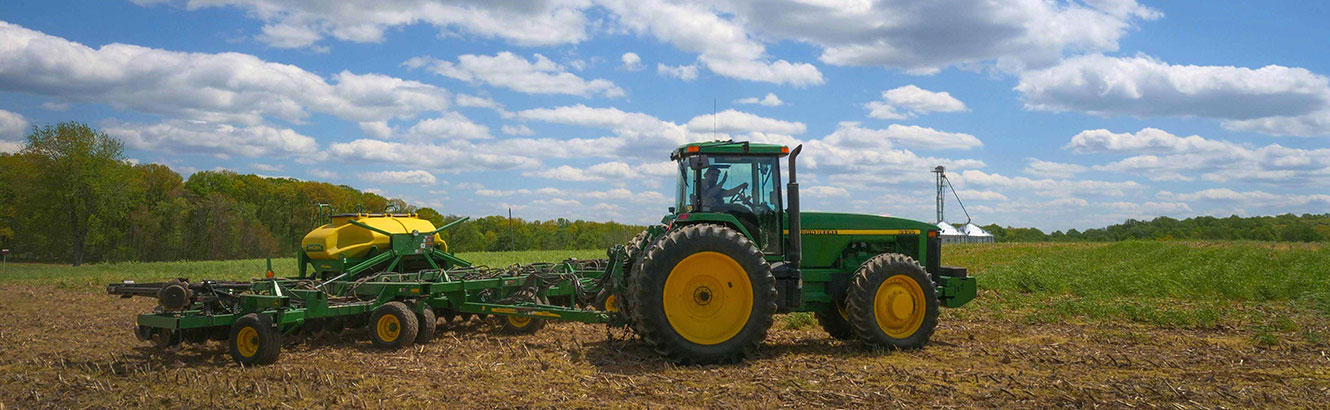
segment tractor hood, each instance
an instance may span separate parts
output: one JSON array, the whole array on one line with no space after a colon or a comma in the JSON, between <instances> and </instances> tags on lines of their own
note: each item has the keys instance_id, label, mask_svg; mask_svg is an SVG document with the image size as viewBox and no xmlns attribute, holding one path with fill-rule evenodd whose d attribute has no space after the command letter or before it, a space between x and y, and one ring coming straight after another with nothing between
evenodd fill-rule
<instances>
[{"instance_id":1,"label":"tractor hood","mask_svg":"<svg viewBox=\"0 0 1330 410\"><path fill-rule=\"evenodd\" d=\"M928 231L938 231L937 226L923 222L901 218L862 214L815 212L801 212L802 261L801 266L815 268L832 267L842 255L847 246L853 242L879 240L883 237L893 237L893 240L917 243L919 235L927 235Z\"/></svg>"},{"instance_id":2,"label":"tractor hood","mask_svg":"<svg viewBox=\"0 0 1330 410\"><path fill-rule=\"evenodd\" d=\"M917 234L932 230L938 230L937 226L923 222L901 218L862 214L822 212L812 212L804 211L801 216L802 230L805 235L819 233L810 231L834 230L859 231L902 230L919 232L892 232L891 235L902 234ZM873 232L871 234L886 234Z\"/></svg>"}]
</instances>

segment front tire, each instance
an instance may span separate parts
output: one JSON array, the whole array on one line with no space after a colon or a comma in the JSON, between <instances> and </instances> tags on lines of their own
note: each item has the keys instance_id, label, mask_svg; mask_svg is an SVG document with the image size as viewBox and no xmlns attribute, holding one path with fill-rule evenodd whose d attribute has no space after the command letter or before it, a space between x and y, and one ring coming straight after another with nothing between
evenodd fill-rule
<instances>
[{"instance_id":1,"label":"front tire","mask_svg":"<svg viewBox=\"0 0 1330 410\"><path fill-rule=\"evenodd\" d=\"M908 256L897 254L882 254L874 257L861 265L854 275L847 297L847 312L856 337L869 346L880 348L917 349L927 344L937 325L939 312L935 286L922 266Z\"/></svg>"},{"instance_id":2,"label":"front tire","mask_svg":"<svg viewBox=\"0 0 1330 410\"><path fill-rule=\"evenodd\" d=\"M685 364L733 363L752 355L764 340L773 322L777 295L770 267L753 243L735 230L712 224L689 225L672 231L646 249L639 271L630 276L626 311L631 315L640 335L654 350L676 363Z\"/></svg>"}]
</instances>

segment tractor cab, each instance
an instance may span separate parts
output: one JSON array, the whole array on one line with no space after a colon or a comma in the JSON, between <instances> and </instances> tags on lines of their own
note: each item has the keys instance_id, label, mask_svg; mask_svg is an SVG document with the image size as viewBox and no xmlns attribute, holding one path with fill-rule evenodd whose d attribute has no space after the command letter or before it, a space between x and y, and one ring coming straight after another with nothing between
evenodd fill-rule
<instances>
[{"instance_id":1,"label":"tractor cab","mask_svg":"<svg viewBox=\"0 0 1330 410\"><path fill-rule=\"evenodd\" d=\"M663 223L668 224L675 221L696 221L700 219L713 219L738 226L748 237L752 238L762 252L768 255L783 255L786 245L782 239L782 221L785 215L781 185L780 158L789 155L789 148L781 145L720 141L684 145L672 153L671 158L678 162L675 208Z\"/></svg>"}]
</instances>

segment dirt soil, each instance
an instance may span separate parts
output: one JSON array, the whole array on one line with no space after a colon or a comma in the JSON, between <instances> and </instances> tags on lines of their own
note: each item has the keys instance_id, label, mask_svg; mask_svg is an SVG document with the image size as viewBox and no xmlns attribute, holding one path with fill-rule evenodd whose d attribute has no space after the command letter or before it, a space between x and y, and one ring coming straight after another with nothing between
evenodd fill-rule
<instances>
[{"instance_id":1,"label":"dirt soil","mask_svg":"<svg viewBox=\"0 0 1330 410\"><path fill-rule=\"evenodd\" d=\"M506 336L480 320L443 327L433 343L391 353L372 348L363 331L285 346L276 365L244 369L231 362L223 344L189 345L175 353L161 352L130 333L135 314L152 310L151 299L119 299L102 294L40 286L0 284L0 409L153 407L158 408L361 408L447 407L466 408L763 408L786 407L884 408L918 407L1001 408L1096 407L1119 408L1324 408L1330 395L1330 352L1303 344L1261 347L1239 330L1203 331L1164 329L1125 323L1030 325L971 314L961 316L944 311L939 328L927 349L905 352L870 352L854 344L831 340L817 325L787 330L780 319L757 356L739 365L680 367L665 362L638 341L599 325L552 323L536 335Z\"/></svg>"}]
</instances>

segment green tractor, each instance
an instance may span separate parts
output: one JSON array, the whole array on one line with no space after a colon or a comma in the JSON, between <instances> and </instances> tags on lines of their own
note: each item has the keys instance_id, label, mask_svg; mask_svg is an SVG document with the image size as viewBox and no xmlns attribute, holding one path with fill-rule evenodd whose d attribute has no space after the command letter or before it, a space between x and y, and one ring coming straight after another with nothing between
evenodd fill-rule
<instances>
[{"instance_id":1,"label":"green tractor","mask_svg":"<svg viewBox=\"0 0 1330 410\"><path fill-rule=\"evenodd\" d=\"M752 354L764 340L777 312L814 312L821 326L834 338L861 341L870 346L893 349L914 349L926 345L937 324L939 306L959 307L976 297L975 281L964 268L941 266L938 226L918 221L873 215L800 211L795 159L803 148L744 142L689 143L674 150L670 158L678 163L676 202L659 225L642 232L626 246L628 255L620 285L603 291L601 304L609 311L623 311L630 325L654 350L676 362L700 364L737 362ZM780 159L788 156L788 181L782 193Z\"/></svg>"}]
</instances>

